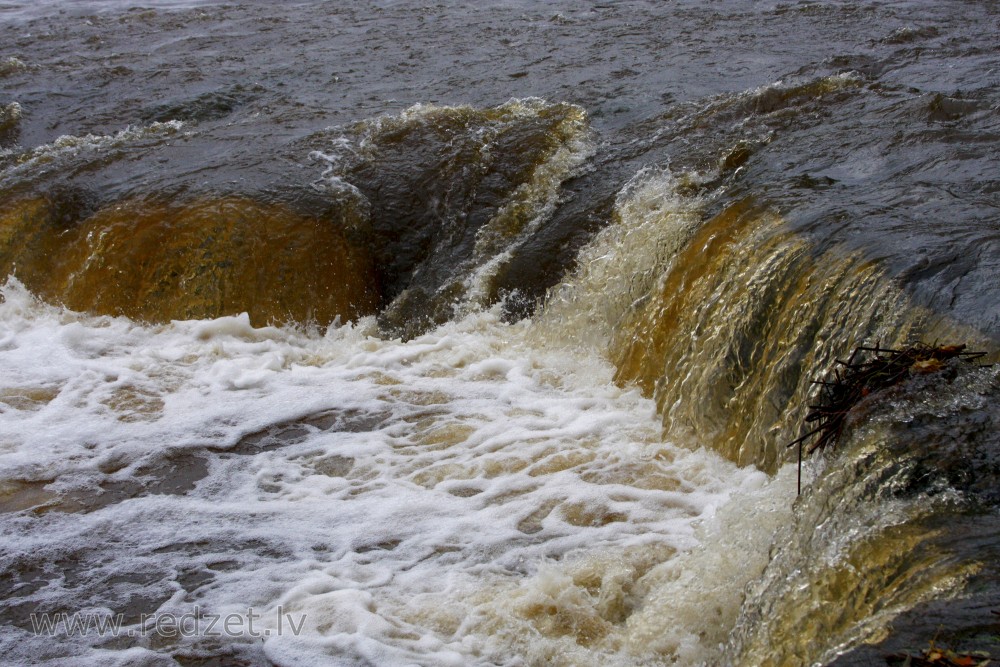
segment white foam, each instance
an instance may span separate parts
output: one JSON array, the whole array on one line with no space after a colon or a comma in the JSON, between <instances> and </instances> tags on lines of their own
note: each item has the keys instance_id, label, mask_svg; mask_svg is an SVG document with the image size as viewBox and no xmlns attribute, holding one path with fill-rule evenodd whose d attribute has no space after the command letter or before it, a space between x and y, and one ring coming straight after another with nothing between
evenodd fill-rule
<instances>
[{"instance_id":1,"label":"white foam","mask_svg":"<svg viewBox=\"0 0 1000 667\"><path fill-rule=\"evenodd\" d=\"M21 573L29 563L48 569L53 579L44 587L15 595L16 602L42 610L108 609L183 614L194 607L225 615L252 607L274 631L276 610L306 619L302 633L245 641L281 664L473 664L541 660L509 636L533 621L492 596L556 595L574 567L585 560L636 598L622 604L634 612L642 606L639 566L629 575L620 563L644 562L647 571L696 545L695 526L725 504L733 488L760 485L760 473L740 469L707 452L682 449L661 441L653 404L634 391L611 384L612 369L601 359L526 341L530 323L504 325L496 312L477 313L407 343L374 339L370 320L316 334L285 328L252 328L245 316L144 327L124 318L86 317L38 303L12 278L4 288L0 312L0 481L34 489L53 509L3 513L0 568ZM15 633L0 641L0 656L27 656L43 647L87 664L107 664L108 652L96 636L50 639ZM208 472L181 495L155 485L201 459ZM160 653L204 647L191 637L155 643L147 637L137 643ZM115 486L139 479L148 489L113 498ZM92 511L70 512L75 498L108 500ZM245 437L271 427L273 440ZM570 586L565 595L594 607ZM623 618L608 637L628 632ZM43 397L26 403L8 398L14 395Z\"/></svg>"},{"instance_id":2,"label":"white foam","mask_svg":"<svg viewBox=\"0 0 1000 667\"><path fill-rule=\"evenodd\" d=\"M172 120L165 122L155 122L148 125L130 126L113 134L105 135L86 134L81 136L69 135L58 136L53 142L20 153L15 149L6 149L6 153L0 153L0 158L17 154L17 159L12 165L0 171L0 183L19 177L27 173L37 178L38 174L52 168L47 165L63 165L64 161L82 155L86 157L113 152L136 144L143 141L158 143L177 135L184 125L181 121Z\"/></svg>"}]
</instances>

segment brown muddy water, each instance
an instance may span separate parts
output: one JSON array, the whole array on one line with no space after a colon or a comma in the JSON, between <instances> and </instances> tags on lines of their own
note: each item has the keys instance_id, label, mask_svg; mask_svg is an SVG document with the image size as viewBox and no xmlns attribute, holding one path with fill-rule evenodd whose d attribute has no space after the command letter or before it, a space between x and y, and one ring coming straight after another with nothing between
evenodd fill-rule
<instances>
[{"instance_id":1,"label":"brown muddy water","mask_svg":"<svg viewBox=\"0 0 1000 667\"><path fill-rule=\"evenodd\" d=\"M817 393L812 382L858 344L962 341L996 359L1000 337L1000 72L1000 7L988 2L502 2L478 7L452 2L27 2L0 1L0 658L7 665L886 665L886 656L938 644L1000 656L999 370L958 363L868 398L853 411L837 447L807 460L799 498L792 441Z\"/></svg>"}]
</instances>

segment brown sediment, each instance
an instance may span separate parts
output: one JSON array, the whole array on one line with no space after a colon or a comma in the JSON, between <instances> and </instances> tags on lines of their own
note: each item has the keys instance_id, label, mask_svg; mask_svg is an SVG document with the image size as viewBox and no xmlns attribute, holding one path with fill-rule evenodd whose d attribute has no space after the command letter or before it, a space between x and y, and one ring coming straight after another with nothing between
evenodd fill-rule
<instances>
[{"instance_id":1,"label":"brown sediment","mask_svg":"<svg viewBox=\"0 0 1000 667\"><path fill-rule=\"evenodd\" d=\"M655 298L657 307L653 318L646 317L632 343L623 349L617 360L616 382L636 382L646 395L651 395L663 368L654 361L664 359L672 341L668 336L658 335L654 329L662 329L662 325L681 321L690 304L685 296L691 293L698 282L711 275L714 266L713 259L729 255L726 247L737 243L741 231L752 218L750 201L744 201L731 206L702 226L675 260L674 268L658 286Z\"/></svg>"},{"instance_id":2,"label":"brown sediment","mask_svg":"<svg viewBox=\"0 0 1000 667\"><path fill-rule=\"evenodd\" d=\"M279 204L265 204L243 196L204 197L179 204L135 198L102 208L77 224L65 225L56 220L58 206L45 196L21 200L0 216L0 269L16 275L31 291L75 310L130 317L151 322L216 317L247 312L253 325L312 321L324 325L373 313L379 296L369 253L349 243L344 232L362 212L348 202L339 211L339 219L303 215Z\"/></svg>"},{"instance_id":3,"label":"brown sediment","mask_svg":"<svg viewBox=\"0 0 1000 667\"><path fill-rule=\"evenodd\" d=\"M0 513L15 512L52 505L58 501L58 493L44 488L53 480L24 480L15 479L0 481Z\"/></svg>"},{"instance_id":4,"label":"brown sediment","mask_svg":"<svg viewBox=\"0 0 1000 667\"><path fill-rule=\"evenodd\" d=\"M53 197L36 196L9 201L0 211L0 276L16 275L25 285L40 295L47 296L51 270L61 256L62 234L58 222L58 207Z\"/></svg>"},{"instance_id":5,"label":"brown sediment","mask_svg":"<svg viewBox=\"0 0 1000 667\"><path fill-rule=\"evenodd\" d=\"M664 435L673 441L705 444L742 466L752 464L773 473L786 457L782 443L793 439L811 390L809 370L831 358L835 339L872 340L882 335L893 343L914 336L913 329L922 325L921 315L910 308L900 290L873 263L837 247L821 251L801 235L790 230L778 214L748 198L729 205L698 228L672 259L657 283L620 319L611 344L611 356L617 367L615 381L621 385L634 383L655 400L664 424Z\"/></svg>"}]
</instances>

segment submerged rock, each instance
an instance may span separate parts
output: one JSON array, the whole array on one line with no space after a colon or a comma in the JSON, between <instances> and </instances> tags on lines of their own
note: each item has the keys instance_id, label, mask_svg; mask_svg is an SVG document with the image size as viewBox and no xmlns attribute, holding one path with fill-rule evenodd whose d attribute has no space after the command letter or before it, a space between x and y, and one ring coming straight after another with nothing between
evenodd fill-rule
<instances>
[{"instance_id":1,"label":"submerged rock","mask_svg":"<svg viewBox=\"0 0 1000 667\"><path fill-rule=\"evenodd\" d=\"M252 99L254 95L238 85L229 89L207 92L192 98L176 100L150 107L141 112L140 117L144 123L163 122L174 120L189 122L199 122L222 119L228 116Z\"/></svg>"},{"instance_id":2,"label":"submerged rock","mask_svg":"<svg viewBox=\"0 0 1000 667\"><path fill-rule=\"evenodd\" d=\"M460 314L467 305L489 305L502 297L494 277L549 220L564 181L575 173L592 151L586 114L579 106L527 99L489 108L418 105L398 115L377 117L346 129L339 152L324 156L332 165L326 176L357 189L371 205L372 232L369 243L376 262L379 281L384 288L380 324L388 334L411 338Z\"/></svg>"},{"instance_id":3,"label":"submerged rock","mask_svg":"<svg viewBox=\"0 0 1000 667\"><path fill-rule=\"evenodd\" d=\"M916 653L933 641L964 652L986 651L996 655L1000 584L1000 368L976 368L953 359L939 372L915 376L898 386L871 395L855 408L837 450L797 502L795 522L776 536L770 562L762 578L749 588L731 651L735 665L829 664L838 666L885 665L887 656L905 651Z\"/></svg>"},{"instance_id":4,"label":"submerged rock","mask_svg":"<svg viewBox=\"0 0 1000 667\"><path fill-rule=\"evenodd\" d=\"M930 507L937 504L931 499L940 494L953 497L953 503L918 523L927 527L923 551L938 554L938 571L918 572L894 585L902 589L929 574L937 579L937 589L923 601L897 615L868 643L851 648L828 664L838 667L884 666L890 656L915 655L932 644L961 653L984 653L1000 659L1000 376L995 368L972 371L965 369L953 386L934 387L942 382L941 373L914 380L907 387L908 396L896 399L907 409L906 419L894 423L887 444L908 464L910 485L892 485L884 492L899 495L924 494ZM973 391L957 393L959 387L965 387Z\"/></svg>"}]
</instances>

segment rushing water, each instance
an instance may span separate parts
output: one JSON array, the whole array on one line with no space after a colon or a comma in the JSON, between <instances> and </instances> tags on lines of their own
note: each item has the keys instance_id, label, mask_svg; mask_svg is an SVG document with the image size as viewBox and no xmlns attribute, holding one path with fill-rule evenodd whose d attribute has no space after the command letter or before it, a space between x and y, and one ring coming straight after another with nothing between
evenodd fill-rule
<instances>
[{"instance_id":1,"label":"rushing water","mask_svg":"<svg viewBox=\"0 0 1000 667\"><path fill-rule=\"evenodd\" d=\"M1000 9L981 2L505 2L475 9L459 3L36 2L0 2L0 394L0 660L10 664L355 665L858 665L938 639L969 650L998 650L1000 371L954 363L859 405L836 448L806 462L798 500L793 441L815 393L811 382L858 343L954 340L995 353L1000 335L1000 61L994 52ZM67 628L71 619L119 622L116 632ZM65 622L40 633L39 618Z\"/></svg>"}]
</instances>

